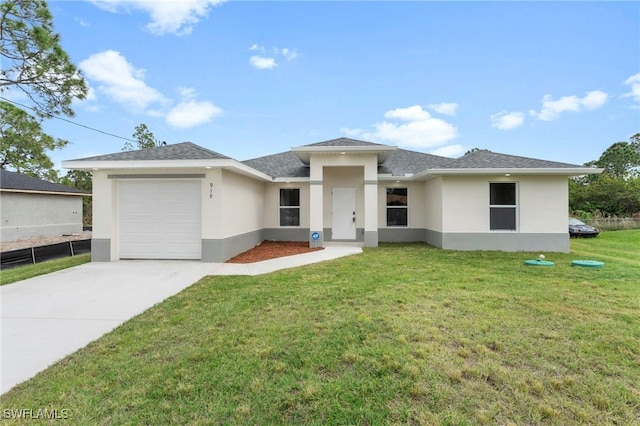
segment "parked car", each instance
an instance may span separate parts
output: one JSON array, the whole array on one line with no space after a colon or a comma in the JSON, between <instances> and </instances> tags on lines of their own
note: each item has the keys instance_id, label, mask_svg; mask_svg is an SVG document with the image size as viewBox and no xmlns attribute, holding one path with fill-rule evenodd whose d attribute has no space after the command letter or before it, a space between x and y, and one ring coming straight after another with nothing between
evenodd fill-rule
<instances>
[{"instance_id":1,"label":"parked car","mask_svg":"<svg viewBox=\"0 0 640 426\"><path fill-rule=\"evenodd\" d=\"M596 237L600 232L597 228L587 225L583 222L577 219L573 218L569 218L568 224L570 237Z\"/></svg>"}]
</instances>

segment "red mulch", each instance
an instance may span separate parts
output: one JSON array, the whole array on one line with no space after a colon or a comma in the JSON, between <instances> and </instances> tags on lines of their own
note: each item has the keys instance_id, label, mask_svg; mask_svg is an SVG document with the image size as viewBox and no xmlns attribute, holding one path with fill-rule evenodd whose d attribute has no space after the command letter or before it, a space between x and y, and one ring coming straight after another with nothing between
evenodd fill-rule
<instances>
[{"instance_id":1,"label":"red mulch","mask_svg":"<svg viewBox=\"0 0 640 426\"><path fill-rule=\"evenodd\" d=\"M290 242L268 241L265 240L259 245L228 260L227 263L251 263L281 257L288 256L321 250L324 248L320 247L314 248L309 247L309 242Z\"/></svg>"}]
</instances>

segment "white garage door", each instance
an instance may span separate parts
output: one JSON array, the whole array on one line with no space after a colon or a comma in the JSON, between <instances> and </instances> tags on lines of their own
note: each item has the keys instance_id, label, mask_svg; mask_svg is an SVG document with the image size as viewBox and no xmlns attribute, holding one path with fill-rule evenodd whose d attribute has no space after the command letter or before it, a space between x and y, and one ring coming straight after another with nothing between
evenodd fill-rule
<instances>
[{"instance_id":1,"label":"white garage door","mask_svg":"<svg viewBox=\"0 0 640 426\"><path fill-rule=\"evenodd\" d=\"M186 180L135 180L135 181L119 181L119 257L123 259L201 259L201 210L200 181Z\"/></svg>"}]
</instances>

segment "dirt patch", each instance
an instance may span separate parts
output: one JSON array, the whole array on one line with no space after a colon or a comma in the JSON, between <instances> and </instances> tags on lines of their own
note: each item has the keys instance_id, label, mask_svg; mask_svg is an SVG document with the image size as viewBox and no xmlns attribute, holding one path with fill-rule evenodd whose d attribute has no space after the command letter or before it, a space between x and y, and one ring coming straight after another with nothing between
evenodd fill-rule
<instances>
[{"instance_id":1,"label":"dirt patch","mask_svg":"<svg viewBox=\"0 0 640 426\"><path fill-rule=\"evenodd\" d=\"M309 247L309 243L305 242L290 242L268 241L263 241L261 244L228 260L227 263L252 263L270 259L316 251L324 249L321 247L313 248Z\"/></svg>"},{"instance_id":2,"label":"dirt patch","mask_svg":"<svg viewBox=\"0 0 640 426\"><path fill-rule=\"evenodd\" d=\"M92 238L92 231L84 231L78 234L47 237L37 237L19 240L17 241L0 241L0 252L22 249L26 248L37 247L46 245Z\"/></svg>"}]
</instances>

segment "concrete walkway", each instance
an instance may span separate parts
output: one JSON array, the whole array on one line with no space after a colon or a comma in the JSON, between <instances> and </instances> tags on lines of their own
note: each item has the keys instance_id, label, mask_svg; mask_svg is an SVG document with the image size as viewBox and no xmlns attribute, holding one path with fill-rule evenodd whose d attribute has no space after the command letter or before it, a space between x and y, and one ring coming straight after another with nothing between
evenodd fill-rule
<instances>
[{"instance_id":1,"label":"concrete walkway","mask_svg":"<svg viewBox=\"0 0 640 426\"><path fill-rule=\"evenodd\" d=\"M359 247L328 247L324 250L248 264L206 263L194 261L121 261L109 263L90 263L0 287L1 308L0 393L5 393L14 386L32 377L52 364L100 337L135 316L190 286L206 275L257 275L333 259L363 252Z\"/></svg>"}]
</instances>

